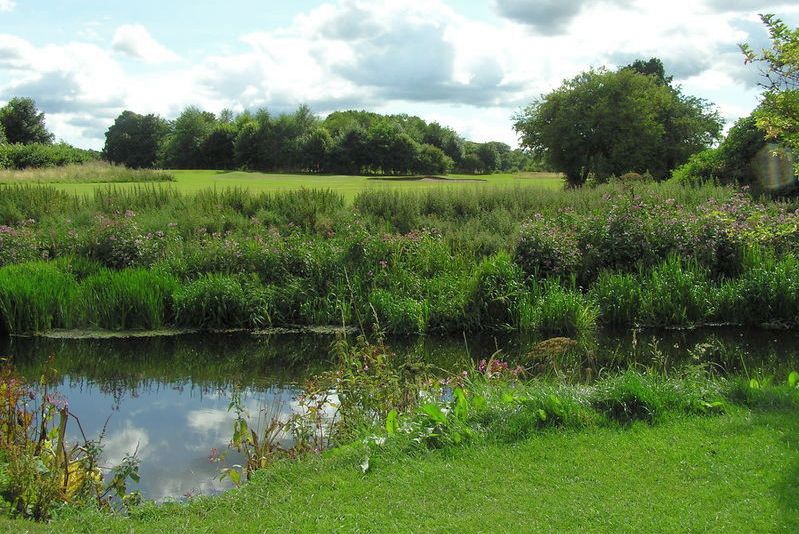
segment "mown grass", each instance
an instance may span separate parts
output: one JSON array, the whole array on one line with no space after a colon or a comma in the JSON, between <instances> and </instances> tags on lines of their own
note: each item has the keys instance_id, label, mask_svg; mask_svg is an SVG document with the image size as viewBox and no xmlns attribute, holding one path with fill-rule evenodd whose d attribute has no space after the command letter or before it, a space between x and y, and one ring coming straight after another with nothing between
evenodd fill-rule
<instances>
[{"instance_id":1,"label":"mown grass","mask_svg":"<svg viewBox=\"0 0 799 534\"><path fill-rule=\"evenodd\" d=\"M793 532L799 518L799 412L768 409L764 411L738 411L724 416L679 418L656 426L636 425L629 428L604 428L583 432L544 431L514 445L491 443L434 451L412 456L385 451L372 456L370 472L363 474L359 466L363 459L361 448L344 449L297 463L285 463L257 473L252 483L217 497L192 499L188 504L143 507L128 518L86 512L45 525L3 520L0 525L10 531L51 532L220 532L231 530L269 532L385 532L408 531L441 532L566 532L684 532L688 531Z\"/></svg>"},{"instance_id":2,"label":"mown grass","mask_svg":"<svg viewBox=\"0 0 799 534\"><path fill-rule=\"evenodd\" d=\"M519 186L553 190L562 189L564 182L561 175L554 173L537 173L495 174L483 176L463 175L448 175L448 180L434 181L418 181L399 178L377 179L367 176L285 174L235 171L187 170L169 170L169 174L174 176L173 187L182 192L189 193L211 188L221 189L238 187L254 193L291 191L304 188L311 189L328 189L338 192L350 202L362 190L423 190L449 188L466 189L499 186ZM59 189L70 193L91 194L94 186L88 183L64 182L57 185ZM485 182L458 182L454 180L485 180Z\"/></svg>"},{"instance_id":3,"label":"mown grass","mask_svg":"<svg viewBox=\"0 0 799 534\"><path fill-rule=\"evenodd\" d=\"M56 167L31 168L22 170L0 170L0 183L13 184L95 184L110 183L163 182L171 182L175 180L173 173L169 171L138 169L131 169L99 161L91 161L86 163L65 165Z\"/></svg>"}]
</instances>

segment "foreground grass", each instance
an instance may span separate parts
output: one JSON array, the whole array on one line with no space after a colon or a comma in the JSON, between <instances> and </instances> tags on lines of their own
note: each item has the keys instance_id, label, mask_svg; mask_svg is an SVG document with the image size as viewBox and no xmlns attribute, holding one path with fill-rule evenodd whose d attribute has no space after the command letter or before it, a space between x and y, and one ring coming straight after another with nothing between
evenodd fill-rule
<instances>
[{"instance_id":1,"label":"foreground grass","mask_svg":"<svg viewBox=\"0 0 799 534\"><path fill-rule=\"evenodd\" d=\"M169 171L175 178L174 186L181 192L194 192L210 188L223 189L229 187L238 187L246 189L254 193L288 191L302 188L315 189L330 189L343 195L348 200L352 200L357 193L365 189L385 189L420 190L445 187L474 187L522 185L548 189L561 189L564 183L562 176L554 173L536 173L496 174L483 176L463 175L448 175L448 181L423 181L398 178L377 179L364 176L287 174L253 172L200 170ZM96 184L72 183L58 183L58 188L70 192L92 195ZM459 182L453 180L485 180L474 182Z\"/></svg>"},{"instance_id":2,"label":"foreground grass","mask_svg":"<svg viewBox=\"0 0 799 534\"><path fill-rule=\"evenodd\" d=\"M130 519L91 514L74 516L48 525L0 520L0 529L19 532L340 532L558 532L684 532L689 531L794 532L799 521L799 413L786 411L751 412L741 410L725 416L678 418L657 426L636 425L628 429L594 429L582 432L546 431L515 445L490 444L425 453L415 457L384 452L372 457L370 472L361 474L362 452L352 449L338 451L323 458L284 464L259 473L249 485L215 498L196 498L186 505L145 506Z\"/></svg>"}]
</instances>

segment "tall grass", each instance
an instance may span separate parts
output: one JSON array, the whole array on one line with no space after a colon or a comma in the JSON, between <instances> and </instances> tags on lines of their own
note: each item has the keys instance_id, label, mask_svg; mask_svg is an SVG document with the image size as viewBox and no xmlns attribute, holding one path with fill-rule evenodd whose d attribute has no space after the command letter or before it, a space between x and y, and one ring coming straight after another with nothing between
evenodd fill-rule
<instances>
[{"instance_id":1,"label":"tall grass","mask_svg":"<svg viewBox=\"0 0 799 534\"><path fill-rule=\"evenodd\" d=\"M35 183L39 184L66 183L119 183L142 182L168 182L175 181L174 175L168 171L141 169L131 169L101 161L91 161L82 163L74 163L56 167L28 168L21 170L6 169L0 171L0 182L27 184Z\"/></svg>"},{"instance_id":2,"label":"tall grass","mask_svg":"<svg viewBox=\"0 0 799 534\"><path fill-rule=\"evenodd\" d=\"M676 255L670 255L667 260L655 268L644 278L640 301L640 319L645 325L660 326L690 326L703 323L711 313L710 286L707 272L692 261L684 261Z\"/></svg>"},{"instance_id":3,"label":"tall grass","mask_svg":"<svg viewBox=\"0 0 799 534\"><path fill-rule=\"evenodd\" d=\"M76 295L75 308L80 324L112 330L149 329L158 329L171 322L172 309L172 295L178 287L177 279L154 270L131 269L116 271L103 269L84 279Z\"/></svg>"},{"instance_id":4,"label":"tall grass","mask_svg":"<svg viewBox=\"0 0 799 534\"><path fill-rule=\"evenodd\" d=\"M238 278L222 275L208 274L178 289L174 295L175 317L177 324L184 326L213 329L256 327L267 324L269 320L268 295L264 290L241 282Z\"/></svg>"},{"instance_id":5,"label":"tall grass","mask_svg":"<svg viewBox=\"0 0 799 534\"><path fill-rule=\"evenodd\" d=\"M641 280L633 274L617 273L609 271L602 271L590 291L590 296L600 310L599 322L609 326L626 326L635 324L639 318L641 303Z\"/></svg>"},{"instance_id":6,"label":"tall grass","mask_svg":"<svg viewBox=\"0 0 799 534\"><path fill-rule=\"evenodd\" d=\"M743 324L754 325L765 323L780 323L784 326L799 327L799 257L789 253L780 258L771 251L760 249L748 249L745 255L743 272L738 279L728 281L720 287L716 294L719 305L716 315L719 320L725 319Z\"/></svg>"},{"instance_id":7,"label":"tall grass","mask_svg":"<svg viewBox=\"0 0 799 534\"><path fill-rule=\"evenodd\" d=\"M73 325L73 320L71 308L78 288L75 279L70 275L62 272L52 265L36 262L0 268L0 332L11 333L22 333L43 331L54 328L69 327Z\"/></svg>"},{"instance_id":8,"label":"tall grass","mask_svg":"<svg viewBox=\"0 0 799 534\"><path fill-rule=\"evenodd\" d=\"M594 332L596 328L599 311L593 303L579 291L565 288L556 282L548 282L538 289L523 302L520 313L520 329L524 331L533 332L540 335L553 337L557 336L574 337L588 335Z\"/></svg>"}]
</instances>

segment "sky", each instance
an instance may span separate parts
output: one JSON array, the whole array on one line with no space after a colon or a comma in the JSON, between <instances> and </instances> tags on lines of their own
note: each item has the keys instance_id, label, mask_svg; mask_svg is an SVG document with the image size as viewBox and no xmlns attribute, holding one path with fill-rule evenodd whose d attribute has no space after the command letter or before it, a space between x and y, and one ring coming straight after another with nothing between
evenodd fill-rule
<instances>
[{"instance_id":1,"label":"sky","mask_svg":"<svg viewBox=\"0 0 799 534\"><path fill-rule=\"evenodd\" d=\"M331 0L256 1L154 0L0 0L0 104L15 96L34 97L56 138L82 147L102 148L105 131L123 109L175 118L189 104L212 112L264 108L274 113L290 111L305 103L321 117L334 110L362 109L384 113L407 113L451 127L467 138L478 142L496 140L517 146L512 117L522 107L588 68L623 66L638 58L660 57L684 92L714 102L728 126L758 105L760 74L756 66L745 65L737 43L748 42L758 50L770 42L757 13L774 13L791 26L799 25L799 2L748 0Z\"/></svg>"}]
</instances>

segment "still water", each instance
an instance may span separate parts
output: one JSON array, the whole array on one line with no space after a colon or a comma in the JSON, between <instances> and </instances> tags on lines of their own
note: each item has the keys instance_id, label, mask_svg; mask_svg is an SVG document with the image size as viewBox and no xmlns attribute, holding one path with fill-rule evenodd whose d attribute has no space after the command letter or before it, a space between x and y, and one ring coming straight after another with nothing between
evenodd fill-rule
<instances>
[{"instance_id":1,"label":"still water","mask_svg":"<svg viewBox=\"0 0 799 534\"><path fill-rule=\"evenodd\" d=\"M330 367L331 336L291 335L256 336L228 335L93 340L0 338L0 357L11 357L18 371L31 384L36 384L46 368L56 369L56 377L49 386L65 396L90 440L104 431L104 462L115 466L125 455L135 452L141 460L139 489L147 500L179 499L189 495L214 493L229 488L229 481L219 479L221 464L208 459L214 449L224 454L223 466L241 463L241 458L228 449L234 416L228 409L233 388L240 388L243 403L254 422L287 417L298 409L295 399L305 379ZM589 361L572 362L578 373L586 369L593 376L631 365L671 367L687 362L710 364L721 373L772 374L799 367L799 340L794 332L715 330L710 331L613 333L600 335ZM421 338L388 340L399 356L416 355L444 371L464 368L501 350L502 358L521 363L536 341L514 337L475 336L467 338ZM78 426L71 421L69 430L77 442Z\"/></svg>"}]
</instances>

